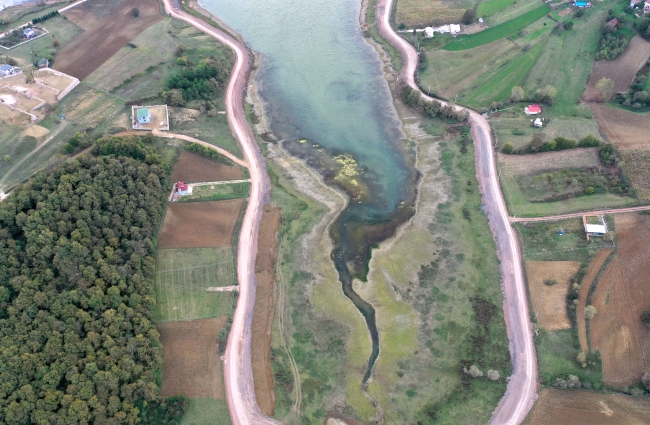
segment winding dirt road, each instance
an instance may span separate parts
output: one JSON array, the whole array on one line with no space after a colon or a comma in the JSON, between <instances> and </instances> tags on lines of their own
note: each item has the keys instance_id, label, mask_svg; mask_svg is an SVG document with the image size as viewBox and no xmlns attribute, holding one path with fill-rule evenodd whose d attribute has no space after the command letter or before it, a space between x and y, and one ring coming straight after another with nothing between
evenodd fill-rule
<instances>
[{"instance_id":1,"label":"winding dirt road","mask_svg":"<svg viewBox=\"0 0 650 425\"><path fill-rule=\"evenodd\" d=\"M489 125L486 119L474 111L467 109L470 114L471 133L474 141L476 162L476 171L480 189L483 196L484 206L497 247L497 253L501 261L502 289L504 296L504 312L510 344L510 351L513 364L513 373L510 377L506 392L493 413L490 424L518 424L522 423L537 397L537 365L528 308L528 304L518 241L510 224L507 210L498 180L494 160L493 142ZM418 90L414 77L418 61L418 54L413 46L395 33L390 24L390 16L395 0L378 0L377 9L377 20L380 34L400 51L404 61L404 65L399 75L399 80ZM421 93L425 99L433 99Z\"/></svg>"},{"instance_id":2,"label":"winding dirt road","mask_svg":"<svg viewBox=\"0 0 650 425\"><path fill-rule=\"evenodd\" d=\"M225 379L227 399L233 425L263 424L279 424L279 422L264 416L259 409L255 396L251 360L251 332L256 290L256 280L254 272L259 230L263 207L270 199L270 183L261 151L257 145L251 128L246 120L243 107L243 96L250 64L250 58L248 50L232 37L199 19L181 10L175 0L163 0L165 11L173 17L184 21L218 40L232 49L236 57L236 62L227 89L225 98L226 110L230 127L242 150L245 160L249 166L251 181L251 190L248 204L242 224L239 241L237 270L239 283L239 295L225 354Z\"/></svg>"}]
</instances>

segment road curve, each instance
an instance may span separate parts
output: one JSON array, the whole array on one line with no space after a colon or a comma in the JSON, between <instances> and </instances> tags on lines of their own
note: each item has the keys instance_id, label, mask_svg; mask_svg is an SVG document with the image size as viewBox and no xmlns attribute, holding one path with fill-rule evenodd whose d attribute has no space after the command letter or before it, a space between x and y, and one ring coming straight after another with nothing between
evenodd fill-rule
<instances>
[{"instance_id":1,"label":"road curve","mask_svg":"<svg viewBox=\"0 0 650 425\"><path fill-rule=\"evenodd\" d=\"M480 189L483 196L484 206L497 247L502 278L502 290L504 294L504 314L508 332L510 351L513 364L513 373L510 377L506 392L492 415L490 424L519 424L523 422L537 397L537 362L534 346L525 285L518 241L510 224L507 210L497 176L494 160L493 142L489 125L484 117L474 111L467 109L470 115L471 132L475 147L476 171ZM376 15L380 34L400 52L405 63L399 75L399 80L420 91L414 79L418 60L418 54L413 46L395 33L390 24L390 16L395 0L378 0ZM433 99L421 93L425 99Z\"/></svg>"},{"instance_id":2,"label":"road curve","mask_svg":"<svg viewBox=\"0 0 650 425\"><path fill-rule=\"evenodd\" d=\"M525 218L517 217L509 217L510 222L530 222L553 221L575 218L579 218L585 215L604 215L645 211L650 211L650 205L634 207L589 211L551 216Z\"/></svg>"},{"instance_id":3,"label":"road curve","mask_svg":"<svg viewBox=\"0 0 650 425\"><path fill-rule=\"evenodd\" d=\"M279 424L279 422L265 416L261 412L255 398L251 360L251 332L257 283L254 272L259 230L263 207L270 199L270 183L262 154L256 143L252 130L245 117L243 106L243 95L247 82L247 76L250 65L250 58L248 50L232 37L197 18L181 10L169 0L163 0L165 11L173 17L184 21L218 40L232 49L236 56L236 60L227 89L225 98L226 110L230 127L242 150L245 159L249 166L251 185L249 200L242 224L239 241L237 270L239 283L239 296L225 352L225 379L227 399L233 425L264 424Z\"/></svg>"}]
</instances>

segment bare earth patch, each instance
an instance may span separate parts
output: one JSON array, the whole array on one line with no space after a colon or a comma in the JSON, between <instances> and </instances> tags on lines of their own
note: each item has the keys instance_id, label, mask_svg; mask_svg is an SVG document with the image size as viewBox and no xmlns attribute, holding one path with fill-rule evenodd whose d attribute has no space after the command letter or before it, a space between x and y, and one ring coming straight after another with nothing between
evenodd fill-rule
<instances>
[{"instance_id":1,"label":"bare earth patch","mask_svg":"<svg viewBox=\"0 0 650 425\"><path fill-rule=\"evenodd\" d=\"M625 164L624 170L637 194L638 198L646 201L650 201L650 150L626 150L621 152L621 156Z\"/></svg>"},{"instance_id":2,"label":"bare earth patch","mask_svg":"<svg viewBox=\"0 0 650 425\"><path fill-rule=\"evenodd\" d=\"M219 354L218 341L219 331L228 318L223 316L217 318L186 321L159 323L157 327L163 348L164 360L162 383L160 393L161 397L170 397L180 395L193 398L204 397L215 399L224 399L223 369Z\"/></svg>"},{"instance_id":3,"label":"bare earth patch","mask_svg":"<svg viewBox=\"0 0 650 425\"><path fill-rule=\"evenodd\" d=\"M93 28L100 22L100 18L96 15L83 7L75 7L65 12L65 16L66 16L73 22L85 30L88 30Z\"/></svg>"},{"instance_id":4,"label":"bare earth patch","mask_svg":"<svg viewBox=\"0 0 650 425\"><path fill-rule=\"evenodd\" d=\"M238 219L244 200L240 198L222 201L183 203L172 203L168 206L162 230L160 234L158 248L204 248L230 246L235 225Z\"/></svg>"},{"instance_id":5,"label":"bare earth patch","mask_svg":"<svg viewBox=\"0 0 650 425\"><path fill-rule=\"evenodd\" d=\"M28 127L19 135L24 136L29 136L33 137L38 140L37 141L41 142L50 131L46 128L37 125L33 125Z\"/></svg>"},{"instance_id":6,"label":"bare earth patch","mask_svg":"<svg viewBox=\"0 0 650 425\"><path fill-rule=\"evenodd\" d=\"M257 285L255 307L252 328L252 341L254 341L251 352L256 399L263 413L269 416L274 416L275 398L275 390L270 361L271 334L275 309L275 267L277 252L277 234L280 222L280 209L265 205L262 219L258 243L258 251L255 266Z\"/></svg>"},{"instance_id":7,"label":"bare earth patch","mask_svg":"<svg viewBox=\"0 0 650 425\"><path fill-rule=\"evenodd\" d=\"M650 115L648 114L639 114L621 109L592 104L591 109L599 125L613 144L619 149L639 149L650 150L650 145Z\"/></svg>"},{"instance_id":8,"label":"bare earth patch","mask_svg":"<svg viewBox=\"0 0 650 425\"><path fill-rule=\"evenodd\" d=\"M602 60L594 63L586 89L583 95L583 101L591 102L598 101L602 101L602 97L596 86L601 78L608 78L614 81L614 93L626 92L638 71L646 62L650 57L650 42L636 35L630 41L624 53L614 60L610 61Z\"/></svg>"},{"instance_id":9,"label":"bare earth patch","mask_svg":"<svg viewBox=\"0 0 650 425\"><path fill-rule=\"evenodd\" d=\"M245 178L244 172L238 166L227 166L216 161L184 150L172 170L171 179L172 182L182 181L188 183L205 182L227 180L235 180Z\"/></svg>"},{"instance_id":10,"label":"bare earth patch","mask_svg":"<svg viewBox=\"0 0 650 425\"><path fill-rule=\"evenodd\" d=\"M641 316L642 312L650 308L650 291L648 291L648 275L650 268L650 216L639 214L615 215L617 239L618 257L612 261L602 276L596 291L593 304L597 311L591 326L593 350L599 350L602 358L603 380L605 384L617 387L623 387L639 381L644 371L650 369L650 330L642 323Z\"/></svg>"},{"instance_id":11,"label":"bare earth patch","mask_svg":"<svg viewBox=\"0 0 650 425\"><path fill-rule=\"evenodd\" d=\"M559 170L585 168L600 165L598 148L581 148L577 149L572 149L559 152L549 152L526 155L507 155L499 153L498 157L501 167L503 173L508 176L512 176L530 174L535 174Z\"/></svg>"},{"instance_id":12,"label":"bare earth patch","mask_svg":"<svg viewBox=\"0 0 650 425\"><path fill-rule=\"evenodd\" d=\"M526 261L526 270L531 300L538 323L543 327L550 330L569 329L571 325L566 310L566 299L568 292L571 278L579 270L580 262L564 261ZM544 282L552 280L558 283L549 286Z\"/></svg>"},{"instance_id":13,"label":"bare earth patch","mask_svg":"<svg viewBox=\"0 0 650 425\"><path fill-rule=\"evenodd\" d=\"M579 339L582 351L586 353L589 349L586 331L586 326L584 314L584 309L586 305L589 290L595 278L612 250L607 249L598 251L590 263L587 272L583 278L579 294L579 302L576 313Z\"/></svg>"},{"instance_id":14,"label":"bare earth patch","mask_svg":"<svg viewBox=\"0 0 650 425\"><path fill-rule=\"evenodd\" d=\"M593 425L640 425L647 424L650 416L650 404L646 398L637 398L629 396L570 390L542 389L539 397L529 417L528 425L586 424Z\"/></svg>"}]
</instances>

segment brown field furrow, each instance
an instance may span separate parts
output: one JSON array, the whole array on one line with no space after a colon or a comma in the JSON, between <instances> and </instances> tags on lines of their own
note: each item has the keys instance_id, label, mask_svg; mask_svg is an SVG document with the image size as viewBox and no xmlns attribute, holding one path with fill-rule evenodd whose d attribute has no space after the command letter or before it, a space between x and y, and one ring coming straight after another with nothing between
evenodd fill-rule
<instances>
[{"instance_id":1,"label":"brown field furrow","mask_svg":"<svg viewBox=\"0 0 650 425\"><path fill-rule=\"evenodd\" d=\"M277 252L277 234L280 222L280 209L266 205L261 223L258 244L258 250L255 267L257 283L257 289L255 307L252 329L252 338L254 342L251 353L256 398L262 412L266 415L273 416L275 405L275 390L273 376L270 361L271 334L275 310L275 267Z\"/></svg>"},{"instance_id":2,"label":"brown field furrow","mask_svg":"<svg viewBox=\"0 0 650 425\"><path fill-rule=\"evenodd\" d=\"M54 68L83 80L135 37L154 23L162 19L157 0L126 0L102 19L87 28L84 32L58 52ZM132 15L132 8L137 8L140 14L137 18ZM79 12L71 12L75 17Z\"/></svg>"},{"instance_id":3,"label":"brown field furrow","mask_svg":"<svg viewBox=\"0 0 650 425\"><path fill-rule=\"evenodd\" d=\"M650 114L640 114L616 108L610 108L603 105L591 104L591 109L598 124L605 133L611 142L619 149L637 149L646 150L650 149L650 139L647 134L650 134Z\"/></svg>"},{"instance_id":4,"label":"brown field furrow","mask_svg":"<svg viewBox=\"0 0 650 425\"><path fill-rule=\"evenodd\" d=\"M172 203L168 206L158 244L158 248L205 248L225 246L230 246L234 228L244 202L243 198L219 201L182 203Z\"/></svg>"},{"instance_id":5,"label":"brown field furrow","mask_svg":"<svg viewBox=\"0 0 650 425\"><path fill-rule=\"evenodd\" d=\"M587 272L583 278L579 294L579 303L577 309L577 316L578 333L582 352L587 353L589 349L584 314L584 308L586 307L586 303L589 290L596 276L602 267L607 258L613 250L600 250L595 256L590 263Z\"/></svg>"},{"instance_id":6,"label":"brown field furrow","mask_svg":"<svg viewBox=\"0 0 650 425\"><path fill-rule=\"evenodd\" d=\"M603 372L603 380L608 386L623 387L639 381L643 372L650 368L650 331L641 320L641 313L650 308L650 278L648 272L650 268L650 256L647 254L650 248L650 216L638 214L616 216L615 220L618 244L618 258L614 259L602 276L595 294L593 304L597 311L591 326L593 348L601 352Z\"/></svg>"},{"instance_id":7,"label":"brown field furrow","mask_svg":"<svg viewBox=\"0 0 650 425\"><path fill-rule=\"evenodd\" d=\"M555 425L560 424L583 425L646 425L650 416L650 403L647 398L637 398L629 396L570 390L542 389L539 397L528 419L527 425Z\"/></svg>"},{"instance_id":8,"label":"brown field furrow","mask_svg":"<svg viewBox=\"0 0 650 425\"><path fill-rule=\"evenodd\" d=\"M238 166L228 166L215 161L184 150L180 157L174 166L171 175L171 182L182 181L188 183L217 181L224 180L235 180L245 178L244 172Z\"/></svg>"},{"instance_id":9,"label":"brown field furrow","mask_svg":"<svg viewBox=\"0 0 650 425\"><path fill-rule=\"evenodd\" d=\"M527 261L525 265L528 279L528 285L534 313L540 326L550 330L570 329L571 324L567 314L566 299L571 279L579 269L581 263L570 261ZM545 285L545 280L554 280L558 283L551 286Z\"/></svg>"},{"instance_id":10,"label":"brown field furrow","mask_svg":"<svg viewBox=\"0 0 650 425\"><path fill-rule=\"evenodd\" d=\"M180 395L193 398L204 397L216 399L224 399L224 393L222 363L219 355L218 338L219 331L228 318L224 316L216 318L186 321L159 323L157 327L160 333L160 339L163 346L164 359L162 385L159 396L168 397Z\"/></svg>"},{"instance_id":11,"label":"brown field furrow","mask_svg":"<svg viewBox=\"0 0 650 425\"><path fill-rule=\"evenodd\" d=\"M503 173L507 176L539 173L567 169L594 167L600 167L601 165L598 152L598 148L581 148L555 152L548 152L525 155L512 155L498 154L499 161L502 165Z\"/></svg>"},{"instance_id":12,"label":"brown field furrow","mask_svg":"<svg viewBox=\"0 0 650 425\"><path fill-rule=\"evenodd\" d=\"M601 101L602 97L596 86L601 78L608 78L614 81L614 93L627 92L637 72L646 62L650 57L650 42L636 35L630 41L624 53L614 60L610 61L602 60L595 63L592 69L586 89L583 95L583 100L588 102Z\"/></svg>"},{"instance_id":13,"label":"brown field furrow","mask_svg":"<svg viewBox=\"0 0 650 425\"><path fill-rule=\"evenodd\" d=\"M83 7L74 7L65 12L64 15L73 22L85 30L89 30L94 28L100 22L100 18L96 15Z\"/></svg>"}]
</instances>

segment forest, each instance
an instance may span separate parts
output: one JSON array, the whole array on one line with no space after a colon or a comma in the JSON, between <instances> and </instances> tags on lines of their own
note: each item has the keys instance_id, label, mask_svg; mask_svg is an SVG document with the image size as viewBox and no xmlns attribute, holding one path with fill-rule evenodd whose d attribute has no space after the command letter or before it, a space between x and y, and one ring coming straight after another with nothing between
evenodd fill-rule
<instances>
[{"instance_id":1,"label":"forest","mask_svg":"<svg viewBox=\"0 0 650 425\"><path fill-rule=\"evenodd\" d=\"M49 172L41 171L29 182L18 187L0 205L0 424L102 424L147 423L150 417L158 423L174 423L184 410L183 400L159 401L157 379L162 363L162 351L153 317L154 297L153 283L155 238L164 214L164 195L169 167L156 152L136 138L105 137L96 142L93 152L67 161Z\"/></svg>"}]
</instances>

